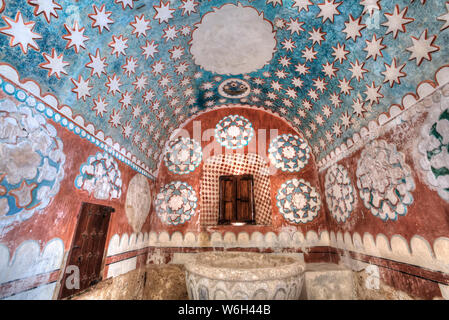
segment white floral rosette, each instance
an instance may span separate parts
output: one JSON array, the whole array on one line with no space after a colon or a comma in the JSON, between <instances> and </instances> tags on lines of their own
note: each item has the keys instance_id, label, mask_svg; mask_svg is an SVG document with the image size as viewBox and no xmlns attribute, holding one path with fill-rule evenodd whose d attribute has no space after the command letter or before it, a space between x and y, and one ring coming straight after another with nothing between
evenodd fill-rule
<instances>
[{"instance_id":1,"label":"white floral rosette","mask_svg":"<svg viewBox=\"0 0 449 320\"><path fill-rule=\"evenodd\" d=\"M437 190L438 194L445 200L449 202L449 107L449 98L445 98L441 108L437 106L433 106L421 130L421 140L418 145L418 149L421 154L420 164L425 174L426 179L429 185L432 189Z\"/></svg>"},{"instance_id":2,"label":"white floral rosette","mask_svg":"<svg viewBox=\"0 0 449 320\"><path fill-rule=\"evenodd\" d=\"M229 149L238 149L248 145L254 134L254 130L249 120L239 115L231 115L224 118L216 125L215 132L215 137L218 143L223 146Z\"/></svg>"},{"instance_id":3,"label":"white floral rosette","mask_svg":"<svg viewBox=\"0 0 449 320\"><path fill-rule=\"evenodd\" d=\"M51 124L47 123L46 118L33 109L24 104L17 106L11 99L0 100L0 226L9 225L16 221L22 221L31 217L35 212L47 207L51 200L58 192L60 188L60 183L64 177L64 170L65 156L63 152L63 143L57 135L57 131Z\"/></svg>"},{"instance_id":4,"label":"white floral rosette","mask_svg":"<svg viewBox=\"0 0 449 320\"><path fill-rule=\"evenodd\" d=\"M178 137L178 138L170 142L167 148L164 159L166 165L168 170L176 174L187 174L194 171L198 167L201 162L202 158L202 150L201 146L198 142L193 139L188 138L184 137Z\"/></svg>"},{"instance_id":5,"label":"white floral rosette","mask_svg":"<svg viewBox=\"0 0 449 320\"><path fill-rule=\"evenodd\" d=\"M325 184L324 182L326 201L330 212L334 219L339 222L345 222L349 217L354 208L355 204L354 189L348 174L348 171L341 165L337 164L329 168L325 176Z\"/></svg>"},{"instance_id":6,"label":"white floral rosette","mask_svg":"<svg viewBox=\"0 0 449 320\"><path fill-rule=\"evenodd\" d=\"M318 214L321 202L319 194L316 191L309 183L302 179L292 179L284 183L278 191L276 198L278 207L280 212L287 221L298 224L312 221Z\"/></svg>"},{"instance_id":7,"label":"white floral rosette","mask_svg":"<svg viewBox=\"0 0 449 320\"><path fill-rule=\"evenodd\" d=\"M411 192L415 187L414 181L409 167L405 162L405 157L403 153L397 151L395 145L390 144L383 140L376 140L367 145L363 151L358 162L356 174L358 179L357 184L360 196L363 201L366 208L370 210L373 215L383 220L397 220L400 215L406 215L408 206L412 204L413 198Z\"/></svg>"},{"instance_id":8,"label":"white floral rosette","mask_svg":"<svg viewBox=\"0 0 449 320\"><path fill-rule=\"evenodd\" d=\"M184 182L178 181L171 182L162 187L155 200L156 213L163 223L170 225L180 225L188 221L194 216L197 205L197 198L196 193L191 186Z\"/></svg>"},{"instance_id":9,"label":"white floral rosette","mask_svg":"<svg viewBox=\"0 0 449 320\"><path fill-rule=\"evenodd\" d=\"M86 191L91 195L92 194L97 199L105 200L120 199L122 192L122 184L121 173L117 163L109 153L105 152L98 152L93 156L89 156L86 162L81 165L80 169L80 173L75 179L75 186L79 189Z\"/></svg>"},{"instance_id":10,"label":"white floral rosette","mask_svg":"<svg viewBox=\"0 0 449 320\"><path fill-rule=\"evenodd\" d=\"M289 172L297 172L304 168L310 157L310 148L305 140L296 135L288 134L284 134L277 137L272 140L268 151L270 162L277 168Z\"/></svg>"}]
</instances>

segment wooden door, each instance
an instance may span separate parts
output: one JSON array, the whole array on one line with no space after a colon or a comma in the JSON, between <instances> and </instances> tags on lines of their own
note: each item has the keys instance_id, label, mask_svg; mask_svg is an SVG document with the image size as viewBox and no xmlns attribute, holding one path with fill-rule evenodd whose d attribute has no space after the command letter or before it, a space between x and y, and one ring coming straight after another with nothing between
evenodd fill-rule
<instances>
[{"instance_id":1,"label":"wooden door","mask_svg":"<svg viewBox=\"0 0 449 320\"><path fill-rule=\"evenodd\" d=\"M68 288L66 284L66 279L71 273L64 273L61 284L60 298L67 297L81 291L102 280L101 272L107 234L111 213L115 211L113 208L96 204L86 203L82 203L81 209L78 218L78 222L75 234L66 264L66 271L68 266L76 266L79 270L79 289L73 288Z\"/></svg>"},{"instance_id":2,"label":"wooden door","mask_svg":"<svg viewBox=\"0 0 449 320\"><path fill-rule=\"evenodd\" d=\"M219 210L219 224L230 224L236 222L241 222L254 224L255 222L254 190L253 175L241 175L239 176L221 176L219 179L219 197L220 201Z\"/></svg>"},{"instance_id":3,"label":"wooden door","mask_svg":"<svg viewBox=\"0 0 449 320\"><path fill-rule=\"evenodd\" d=\"M236 176L236 188L237 192L236 197L236 220L239 222L251 223L255 223L254 211L253 192L253 179L252 175L245 175L241 176Z\"/></svg>"}]
</instances>

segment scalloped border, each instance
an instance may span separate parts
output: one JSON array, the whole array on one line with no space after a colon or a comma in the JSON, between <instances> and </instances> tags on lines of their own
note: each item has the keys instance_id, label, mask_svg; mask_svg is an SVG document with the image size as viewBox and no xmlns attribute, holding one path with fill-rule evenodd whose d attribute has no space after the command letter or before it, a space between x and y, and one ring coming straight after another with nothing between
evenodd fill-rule
<instances>
[{"instance_id":1,"label":"scalloped border","mask_svg":"<svg viewBox=\"0 0 449 320\"><path fill-rule=\"evenodd\" d=\"M376 120L371 120L368 125L363 127L344 142L338 146L325 157L317 162L318 169L319 173L358 150L362 148L369 142L379 137L384 129L388 127L393 121L403 115L406 111L415 107L421 102L444 86L449 83L449 63L437 69L434 76L434 80L424 80L418 84L415 93L411 92L404 95L401 100L401 104L392 104L387 112L381 113Z\"/></svg>"},{"instance_id":2,"label":"scalloped border","mask_svg":"<svg viewBox=\"0 0 449 320\"><path fill-rule=\"evenodd\" d=\"M150 171L149 167L119 144L110 137L105 135L103 131L95 129L93 123L86 123L84 119L81 115L74 116L71 108L66 105L61 105L57 97L50 93L45 93L37 82L31 79L21 79L17 70L9 64L0 61L0 79L4 78L2 82L9 84L17 90L21 90L25 95L32 96L37 100L36 108L39 112L44 113L47 117L60 124L84 139L85 139L104 150L120 161L129 166L134 170L155 181L155 175ZM3 90L9 95L15 94Z\"/></svg>"}]
</instances>

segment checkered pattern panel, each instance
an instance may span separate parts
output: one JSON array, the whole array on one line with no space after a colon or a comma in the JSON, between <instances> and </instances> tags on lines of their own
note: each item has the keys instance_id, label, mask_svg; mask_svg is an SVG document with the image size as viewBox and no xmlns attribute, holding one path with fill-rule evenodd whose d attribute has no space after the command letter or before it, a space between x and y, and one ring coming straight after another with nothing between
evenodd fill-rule
<instances>
[{"instance_id":1,"label":"checkered pattern panel","mask_svg":"<svg viewBox=\"0 0 449 320\"><path fill-rule=\"evenodd\" d=\"M201 196L201 211L200 220L202 226L215 225L218 223L219 213L219 177L223 175L235 175L252 174L254 178L254 195L256 215L256 223L262 225L267 225L271 224L271 220L272 212L270 194L270 185L268 165L264 159L256 154L238 154L227 154L214 156L206 160L203 167L203 175L200 192Z\"/></svg>"}]
</instances>

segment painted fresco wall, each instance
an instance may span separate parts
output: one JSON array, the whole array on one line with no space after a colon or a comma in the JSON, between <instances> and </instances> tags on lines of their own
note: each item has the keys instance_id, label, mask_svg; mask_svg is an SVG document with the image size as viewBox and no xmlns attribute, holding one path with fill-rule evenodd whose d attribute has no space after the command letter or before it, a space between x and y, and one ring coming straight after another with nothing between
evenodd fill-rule
<instances>
[{"instance_id":1,"label":"painted fresco wall","mask_svg":"<svg viewBox=\"0 0 449 320\"><path fill-rule=\"evenodd\" d=\"M175 252L196 252L200 250L220 249L270 251L289 251L308 254L307 259L329 259L326 249L309 253L310 247L327 247L330 239L326 234L326 217L323 213L320 197L317 170L312 153L305 139L277 115L264 109L240 105L231 105L206 112L190 120L171 139L168 145L167 152L160 165L156 187L157 191L154 210L151 215L151 234L150 245L157 247L157 255L162 255L162 261L170 260ZM213 176L208 173L208 163L217 158L218 164L212 169L218 172L224 167L228 168L221 174L239 174L263 172L268 182L262 183L255 197L263 198L265 192L268 203L256 208L256 225L236 226L217 226L218 214L218 184L214 183L215 194L211 194L211 189L204 190L211 182L207 180L212 177L218 181L218 175ZM265 216L265 207L270 207L267 219L258 218L262 211ZM211 210L207 198L215 202L215 216ZM191 157L183 156L184 144L186 150L190 150ZM266 163L266 167L260 166L259 161ZM234 159L229 165L225 160ZM175 136L184 135L181 140Z\"/></svg>"},{"instance_id":2,"label":"painted fresco wall","mask_svg":"<svg viewBox=\"0 0 449 320\"><path fill-rule=\"evenodd\" d=\"M415 95L417 102L406 107L389 121L373 129L363 140L340 154L339 161L330 162L319 170L320 186L324 193L323 204L327 217L331 243L342 262L357 271L365 270L376 281L366 284L365 290L375 292L379 289L379 281L416 297L430 299L442 296L448 299L449 271L449 152L449 85L438 87L438 82L428 82L422 84L417 91L421 96Z\"/></svg>"},{"instance_id":3,"label":"painted fresco wall","mask_svg":"<svg viewBox=\"0 0 449 320\"><path fill-rule=\"evenodd\" d=\"M0 178L0 298L11 299L51 299L58 291L58 283L67 253L70 248L82 202L90 202L110 206L115 209L110 221L107 238L107 245L112 235L126 233L143 239L149 230L149 222L147 216L150 210L153 184L150 180L118 160L96 145L81 137L82 133L71 123L64 122L61 116L52 113L32 95L18 88L1 78L0 84L0 165L2 174ZM104 277L110 273L109 260L105 260Z\"/></svg>"}]
</instances>

